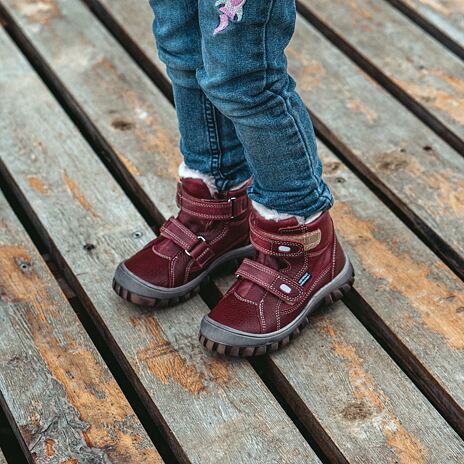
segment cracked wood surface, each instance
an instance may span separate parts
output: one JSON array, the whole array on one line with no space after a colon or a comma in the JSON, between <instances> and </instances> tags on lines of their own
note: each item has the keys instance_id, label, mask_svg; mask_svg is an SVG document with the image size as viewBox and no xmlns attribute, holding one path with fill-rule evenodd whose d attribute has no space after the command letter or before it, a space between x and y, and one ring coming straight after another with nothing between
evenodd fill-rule
<instances>
[{"instance_id":1,"label":"cracked wood surface","mask_svg":"<svg viewBox=\"0 0 464 464\"><path fill-rule=\"evenodd\" d=\"M98 462L161 463L161 459L116 382L73 311L45 263L9 207L4 197L0 194L0 316L2 329L0 333L0 387L2 404L14 422L13 427L30 462L55 464L67 462L94 463ZM0 84L2 95L8 95L13 103L15 93L9 93L11 83L15 82L17 93L22 91L32 99L42 97L41 92L31 96L27 89L30 84L34 87L35 76L22 76L25 64L15 66L20 53L0 29L0 58L2 65ZM23 153L17 153L14 145L0 143L1 158L24 156L30 163L34 163L34 146L22 145ZM3 98L0 127L2 134L10 130L22 130L26 125L22 125L13 112L9 113L11 127L5 127L6 111L10 106ZM44 107L43 116L52 119L52 113Z\"/></svg>"},{"instance_id":2,"label":"cracked wood surface","mask_svg":"<svg viewBox=\"0 0 464 464\"><path fill-rule=\"evenodd\" d=\"M149 310L136 307L120 299L111 289L111 281L117 262L132 254L154 235L97 157L83 139L49 92L21 56L4 49L2 94L9 95L2 108L10 116L2 119L0 146L3 173L22 202L76 292L80 296L110 347L136 388L149 412L161 425L166 437L180 461L200 463L255 462L315 463L319 461L305 440L249 364L241 360L227 361L206 355L198 342L198 324L207 308L199 297L172 309ZM88 34L95 43L113 53L125 56L81 3L63 1L63 9L57 17L61 26L53 31L73 42L82 60L88 56L83 38ZM127 68L136 81L144 82L144 78L133 69ZM156 90L147 82L147 95L156 95ZM88 96L85 104L98 105L99 101ZM95 57L100 64L104 55L95 50ZM98 73L89 83L98 88ZM164 108L163 98L158 95L158 107ZM105 64L101 74L112 75ZM22 110L28 107L28 117L24 119Z\"/></svg>"}]
</instances>

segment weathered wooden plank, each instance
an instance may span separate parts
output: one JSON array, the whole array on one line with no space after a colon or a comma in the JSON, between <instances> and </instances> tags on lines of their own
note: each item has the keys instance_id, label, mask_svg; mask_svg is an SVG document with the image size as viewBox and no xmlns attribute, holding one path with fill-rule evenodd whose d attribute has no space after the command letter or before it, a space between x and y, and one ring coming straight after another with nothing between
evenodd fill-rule
<instances>
[{"instance_id":1,"label":"weathered wooden plank","mask_svg":"<svg viewBox=\"0 0 464 464\"><path fill-rule=\"evenodd\" d=\"M148 463L163 462L121 391L44 262L10 209L4 197L0 194L0 316L2 329L0 333L0 382L1 400L30 462L45 463L78 462L113 462ZM19 52L0 29L0 52L2 68L0 89L2 93L1 127L2 139L5 139L5 130L22 131L25 126L18 117L8 130L3 122L9 118L8 108L16 103L14 95L7 97L5 81L15 81L25 66L13 70L11 66ZM24 90L37 79L28 72L18 84L17 91ZM31 171L27 181L46 194L46 188ZM34 151L32 147L21 154L34 165ZM30 95L31 99L42 97L40 92ZM3 146L0 152L3 160L7 148ZM11 151L9 156L16 156L17 152Z\"/></svg>"},{"instance_id":2,"label":"weathered wooden plank","mask_svg":"<svg viewBox=\"0 0 464 464\"><path fill-rule=\"evenodd\" d=\"M161 463L160 457L111 374L95 348L44 262L0 192L0 209L2 219L0 223L0 316L2 329L0 333L0 380L1 402L13 424L12 425L30 462L44 463L79 462L94 462Z\"/></svg>"},{"instance_id":3,"label":"weathered wooden plank","mask_svg":"<svg viewBox=\"0 0 464 464\"><path fill-rule=\"evenodd\" d=\"M303 14L316 18L335 35L336 39L342 47L348 47L348 53L374 76L401 99L414 111L435 129L458 150L464 151L464 63L457 57L397 10L386 3L373 0L356 0L349 2L341 0L329 3L319 0L300 0Z\"/></svg>"},{"instance_id":4,"label":"weathered wooden plank","mask_svg":"<svg viewBox=\"0 0 464 464\"><path fill-rule=\"evenodd\" d=\"M389 2L442 42L459 56L464 59L464 6L461 0L386 0Z\"/></svg>"},{"instance_id":5,"label":"weathered wooden plank","mask_svg":"<svg viewBox=\"0 0 464 464\"><path fill-rule=\"evenodd\" d=\"M464 392L462 388L462 368L464 364L464 319L461 314L464 303L464 284L365 186L354 176L352 172L329 152L324 145L320 144L322 158L327 170L328 181L336 197L333 213L338 231L356 269L357 279L355 286L367 306L355 297L351 298L353 304L358 307L356 314L373 329L395 354L403 367L417 382L459 432L464 436Z\"/></svg>"},{"instance_id":6,"label":"weathered wooden plank","mask_svg":"<svg viewBox=\"0 0 464 464\"><path fill-rule=\"evenodd\" d=\"M290 71L296 78L301 95L310 108L317 130L328 140L364 175L397 206L436 252L460 274L464 277L464 244L461 231L464 220L464 160L432 131L377 85L319 33L304 20L298 19L295 35L287 51ZM149 5L144 3L129 12L127 3L120 0L85 0L104 16L111 12L111 20L130 37L147 59L155 56L150 24L151 18Z\"/></svg>"},{"instance_id":7,"label":"weathered wooden plank","mask_svg":"<svg viewBox=\"0 0 464 464\"><path fill-rule=\"evenodd\" d=\"M362 306L355 313L364 312L372 319L379 318L385 326L382 330L390 333L389 345L401 359L403 366L410 366L410 374L417 377L417 363L426 369L420 381L420 386L440 403L442 412L462 435L464 416L464 393L462 389L462 367L464 363L464 322L460 313L464 304L464 285L420 242L374 196L324 145L320 144L321 156L328 170L328 181L336 197L333 215L345 248L355 265L357 276L355 287L370 307ZM425 400L354 317L340 304L315 318L308 331L287 350L270 356L267 367L303 422L312 429L320 422L322 429L331 436L331 442L319 434L320 445L328 455L334 450L326 445L335 442L349 462L369 456L368 461L387 462L392 451L398 461L406 457L412 462L440 462L440 451L435 455L433 443L440 440L442 423L434 411L429 411ZM449 457L451 462L460 462L464 455L463 442L455 437L452 441L456 446ZM225 292L231 283L232 277L215 279L221 291ZM401 423L406 429L396 430L398 441L390 434L393 423ZM335 379L326 377L325 373L337 373ZM358 305L359 301L353 296L351 305ZM359 435L359 427L369 432ZM404 434L408 427L416 432ZM409 348L414 356L404 354ZM396 446L403 441L404 448Z\"/></svg>"},{"instance_id":8,"label":"weathered wooden plank","mask_svg":"<svg viewBox=\"0 0 464 464\"><path fill-rule=\"evenodd\" d=\"M353 255L358 257L359 268L364 270L360 282L363 296L371 307L372 325L380 325L383 335L390 334L388 343L405 365L411 367L411 374L434 402L464 435L463 425L459 425L464 405L461 372L463 363L462 352L456 341L449 343L449 337L459 339L454 329L463 330L459 310L462 305L462 283L419 240L351 174L350 183L338 183L335 177L332 187L341 195L343 186L355 186L350 190L345 190L344 207L349 214L339 213L337 220L343 227L342 234L350 245ZM133 146L131 131L125 131L126 141L120 140L120 134L107 134L117 154L125 153L120 165L125 163L133 174L134 189L145 190L165 217L175 212L174 197L175 168L163 176L163 195L159 196L153 158L147 157L143 150L124 151L124 144ZM407 184L413 183L414 170L420 178L419 186L424 184L427 174L442 191L435 196L452 198L454 194L461 195L462 189L457 180L447 184L451 171L442 171L437 152L433 154L435 168L441 173L437 178L421 169L422 158L431 159L427 150L415 159L404 160L405 156L414 156L418 144L405 130L401 136L407 139L403 149L403 143L390 153L385 153L383 162L387 163L388 155L399 164L384 168L393 182L410 163L413 167L407 177ZM150 15L147 10L140 17L136 11L124 14L125 3L116 0L110 4L114 19L126 17L125 25L143 50L150 54L151 38L140 25ZM342 164L329 157L323 147L320 152L326 161L326 174L332 178L339 171L347 177L348 172ZM325 80L331 80L324 97L328 103L330 87L337 88L337 80L328 73ZM297 55L304 60L299 76L304 80L305 71L309 66L305 55ZM374 88L373 107L383 96L366 80L365 85ZM352 134L345 130L345 135L358 143L361 137L352 127ZM380 143L384 144L385 136L391 149L395 137L387 132ZM404 324L405 318L416 322L415 330L411 331ZM356 240L356 230L372 240L364 242ZM171 109L163 108L163 115L170 119L175 119ZM373 240L381 231L392 232L382 240ZM315 33L312 39L319 40L315 45L324 47L324 40ZM338 88L340 97L349 99L350 94L342 88ZM438 139L434 139L446 155L448 148ZM382 268L376 261L367 262L368 256L375 256L379 263L386 262ZM398 237L404 237L405 246L397 248ZM383 112L379 112L383 127L387 125ZM349 129L355 117L350 118L346 115ZM127 116L127 122L138 121L134 116ZM351 70L350 64L342 60L340 64ZM423 196L417 191L414 196L420 202ZM428 130L419 124L418 127L431 137ZM435 319L441 319L434 327L429 322ZM333 103L343 113L337 99ZM324 62L324 69L331 66L329 62ZM331 53L335 49L328 47L326 53ZM349 211L352 203L356 214ZM318 110L323 110L322 104L318 104ZM102 119L101 113L93 117ZM386 282L393 283L390 290ZM452 202L460 209L459 202ZM359 222L354 221L355 216L360 218ZM305 52L299 35L298 40ZM297 66L296 56L292 61ZM308 88L303 81L302 88ZM339 82L344 82L340 74ZM409 266L399 266L407 262ZM384 105L389 106L388 98ZM459 230L457 221L454 226Z\"/></svg>"},{"instance_id":9,"label":"weathered wooden plank","mask_svg":"<svg viewBox=\"0 0 464 464\"><path fill-rule=\"evenodd\" d=\"M180 461L201 463L234 462L319 462L312 450L249 364L241 361L227 362L206 356L197 340L199 322L208 307L197 297L185 304L166 310L145 310L126 303L114 294L110 283L117 263L140 248L153 234L119 187L24 60L11 53L11 48L2 47L1 94L8 96L2 103L2 111L9 116L1 119L0 151L2 158L2 172L30 215L72 284L139 393L150 413L160 424ZM115 82L125 82L122 75L113 75L112 54L123 56L117 46L81 3L64 1L45 29L57 25L49 33L63 45L62 59L66 59L65 42L73 43L82 61L95 70L86 84L99 89L99 75L110 75ZM130 85L137 83L154 106L171 109L136 67L123 59L122 63L131 79L126 85L126 96L133 105L133 111L142 111L131 98L139 98ZM110 108L118 109L119 96L115 92L121 84L104 88L109 116L118 117ZM148 117L155 136L167 129L158 121L158 114L154 109L151 114L139 115L142 122ZM96 105L101 101L89 98L85 104ZM146 143L147 154L154 148L145 140L137 143ZM102 47L99 51L92 45L93 41Z\"/></svg>"},{"instance_id":10,"label":"weathered wooden plank","mask_svg":"<svg viewBox=\"0 0 464 464\"><path fill-rule=\"evenodd\" d=\"M318 311L311 319L310 325L300 337L288 348L263 359L267 374L275 383L302 422L312 433L318 444L331 461L355 463L376 462L412 462L416 463L461 462L464 457L464 443L379 345L342 302L322 311ZM216 279L219 288L225 293L234 278L229 276Z\"/></svg>"},{"instance_id":11,"label":"weathered wooden plank","mask_svg":"<svg viewBox=\"0 0 464 464\"><path fill-rule=\"evenodd\" d=\"M410 113L400 104L374 83L304 21L300 21L290 53L290 70L300 84L300 93L320 122L319 131L337 148L381 191L391 200L425 238L430 246L434 247L434 243L442 241L435 250L449 262L460 275L464 275L464 244L462 240L462 225L464 221L464 159ZM442 253L441 246L450 247Z\"/></svg>"},{"instance_id":12,"label":"weathered wooden plank","mask_svg":"<svg viewBox=\"0 0 464 464\"><path fill-rule=\"evenodd\" d=\"M0 448L0 464L8 464L5 457L4 456L3 452L2 452Z\"/></svg>"},{"instance_id":13,"label":"weathered wooden plank","mask_svg":"<svg viewBox=\"0 0 464 464\"><path fill-rule=\"evenodd\" d=\"M111 145L115 160L122 167L125 178L129 180L136 191L144 191L148 207L154 200L158 209L165 217L175 212L174 191L174 180L179 159L176 149L177 140L174 111L160 99L155 101L151 96L154 91L139 75L130 62L119 54L116 47L108 47L103 37L97 37L96 45L81 41L79 51L84 57L92 54L102 60L104 55L107 63L106 72L94 73L95 65L87 63L84 67L76 66L77 56L70 53L72 46L63 52L74 67L69 74L64 66L59 67L60 75L65 75L68 85L75 84L72 88L86 104L85 108L98 124L98 128ZM418 328L413 338L407 330L400 333L405 353L401 353L406 363L411 363L418 357L420 366L415 374L417 381L432 385L429 395L446 410L462 411L463 399L461 393L458 364L460 357L446 343L442 347L443 353L434 355L433 345L429 347L428 327L424 325ZM422 262L440 269L440 273L433 272L437 284L432 287L431 303L420 299L419 311L437 314L441 310L433 302L442 295L435 292L436 287L448 290L459 288L459 282L448 270L444 271L443 282L439 277L443 265L390 213L391 218L400 234L408 238L411 259L420 267ZM402 323L398 318L404 313L414 318L417 311L413 297L403 299L400 306L390 304L395 293L386 294L383 299L371 291L366 296L370 304L386 323L388 330L396 330L395 326ZM378 288L386 278L404 285L396 292L408 295L419 295L423 290L423 280L416 286L414 280L402 282L402 274L397 273L394 266L388 266L385 277L371 272L368 288ZM372 211L384 207L370 195ZM113 98L109 104L107 94L97 89L112 89ZM159 134L163 149L159 150L160 142L156 143L151 134ZM111 125L118 121L123 121L116 126L125 127L125 131L117 130ZM329 176L334 167L329 161L327 168ZM60 46L65 47L67 38L63 38ZM367 194L365 188L358 195L363 197ZM429 379L430 373L438 378L434 381ZM129 24L135 12L131 15L126 15ZM450 318L448 326L454 323ZM125 99L125 95L130 95L130 99ZM171 168L165 169L167 162ZM380 230L386 227L381 223ZM407 285L413 285L412 291ZM453 362L447 364L447 358ZM418 258L426 256L423 261Z\"/></svg>"}]
</instances>

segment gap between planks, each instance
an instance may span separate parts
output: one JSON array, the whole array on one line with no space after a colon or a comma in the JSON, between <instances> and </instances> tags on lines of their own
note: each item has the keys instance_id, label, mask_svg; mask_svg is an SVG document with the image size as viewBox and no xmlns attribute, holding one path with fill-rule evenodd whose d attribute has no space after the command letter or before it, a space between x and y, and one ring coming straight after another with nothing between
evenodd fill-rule
<instances>
[{"instance_id":1,"label":"gap between planks","mask_svg":"<svg viewBox=\"0 0 464 464\"><path fill-rule=\"evenodd\" d=\"M396 83L371 60L360 52L345 38L332 27L321 19L316 12L310 9L307 5L308 1L302 2L301 0L297 2L297 10L304 18L320 32L335 46L340 50L366 73L376 81L388 92L436 133L440 137L459 153L464 155L464 141L460 136L430 111Z\"/></svg>"},{"instance_id":2,"label":"gap between planks","mask_svg":"<svg viewBox=\"0 0 464 464\"><path fill-rule=\"evenodd\" d=\"M0 188L14 213L36 248L55 279L76 315L112 374L141 423L164 462L176 464L177 460L154 422L143 406L132 385L125 373L121 368L107 344L101 338L93 320L89 316L58 265L48 251L48 245L44 243L38 231L31 221L24 209L5 180ZM18 453L17 447L12 446L12 456Z\"/></svg>"},{"instance_id":3,"label":"gap between planks","mask_svg":"<svg viewBox=\"0 0 464 464\"><path fill-rule=\"evenodd\" d=\"M414 3L401 0L385 0L393 6L438 41L440 42L458 57L464 60L464 42L460 42L452 37L445 28L441 28L430 19L429 19L416 8L414 8ZM440 7L440 3L431 2L431 9L435 6L439 8ZM460 32L464 38L464 29ZM427 8L426 4L423 8ZM439 17L441 13L437 13ZM460 25L456 25L457 29Z\"/></svg>"}]
</instances>

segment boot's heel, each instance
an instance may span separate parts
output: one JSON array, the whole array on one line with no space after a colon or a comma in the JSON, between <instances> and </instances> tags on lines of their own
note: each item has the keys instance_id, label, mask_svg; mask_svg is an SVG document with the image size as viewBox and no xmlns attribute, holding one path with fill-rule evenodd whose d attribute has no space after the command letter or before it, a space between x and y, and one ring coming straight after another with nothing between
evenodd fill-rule
<instances>
[{"instance_id":1,"label":"boot's heel","mask_svg":"<svg viewBox=\"0 0 464 464\"><path fill-rule=\"evenodd\" d=\"M341 271L347 276L344 276L342 281L339 286L326 295L324 301L324 305L330 305L337 301L341 299L350 292L353 286L355 279L355 274L354 269L351 263L347 258L348 267L347 271Z\"/></svg>"}]
</instances>

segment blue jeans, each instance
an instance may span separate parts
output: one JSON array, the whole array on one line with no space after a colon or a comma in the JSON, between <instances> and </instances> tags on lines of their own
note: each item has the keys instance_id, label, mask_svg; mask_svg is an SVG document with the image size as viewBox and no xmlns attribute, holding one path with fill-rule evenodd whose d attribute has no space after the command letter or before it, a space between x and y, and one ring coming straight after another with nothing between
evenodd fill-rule
<instances>
[{"instance_id":1,"label":"blue jeans","mask_svg":"<svg viewBox=\"0 0 464 464\"><path fill-rule=\"evenodd\" d=\"M295 82L288 74L284 51L294 32L296 13L295 0L149 0L155 15L153 27L160 59L166 64L168 74L172 82L181 138L180 148L187 166L213 177L219 190L225 190L252 176L253 182L248 192L251 199L278 212L307 217L331 207L334 199L322 178L322 165L318 156L313 126L304 104L295 89Z\"/></svg>"}]
</instances>

